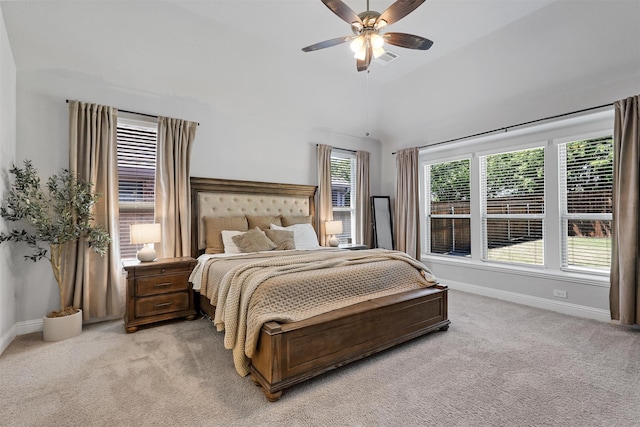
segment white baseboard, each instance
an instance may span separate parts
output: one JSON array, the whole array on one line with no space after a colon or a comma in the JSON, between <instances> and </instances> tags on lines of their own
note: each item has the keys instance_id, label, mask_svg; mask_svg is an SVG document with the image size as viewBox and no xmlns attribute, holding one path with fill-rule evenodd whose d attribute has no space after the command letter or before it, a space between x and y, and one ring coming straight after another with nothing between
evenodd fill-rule
<instances>
[{"instance_id":1,"label":"white baseboard","mask_svg":"<svg viewBox=\"0 0 640 427\"><path fill-rule=\"evenodd\" d=\"M11 343L15 338L17 334L16 333L16 325L13 325L11 329L5 334L1 337L0 338L0 356L4 351Z\"/></svg>"},{"instance_id":2,"label":"white baseboard","mask_svg":"<svg viewBox=\"0 0 640 427\"><path fill-rule=\"evenodd\" d=\"M30 320L17 323L16 328L17 335L23 335L36 332L41 332L43 329L43 320L41 317L40 319Z\"/></svg>"},{"instance_id":3,"label":"white baseboard","mask_svg":"<svg viewBox=\"0 0 640 427\"><path fill-rule=\"evenodd\" d=\"M446 280L442 280L443 284L447 285L450 289L457 290L490 297L516 303L549 310L572 316L593 319L604 322L611 322L610 314L609 310L606 310L543 298L512 292L459 282Z\"/></svg>"}]
</instances>

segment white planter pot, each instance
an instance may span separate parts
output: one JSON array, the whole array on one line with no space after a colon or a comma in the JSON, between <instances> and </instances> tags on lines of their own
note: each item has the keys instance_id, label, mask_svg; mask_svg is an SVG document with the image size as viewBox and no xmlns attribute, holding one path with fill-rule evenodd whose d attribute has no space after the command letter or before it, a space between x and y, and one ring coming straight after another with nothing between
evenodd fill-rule
<instances>
[{"instance_id":1,"label":"white planter pot","mask_svg":"<svg viewBox=\"0 0 640 427\"><path fill-rule=\"evenodd\" d=\"M43 317L43 337L44 341L60 341L79 335L82 331L82 310L79 310L78 312L72 315L60 317Z\"/></svg>"}]
</instances>

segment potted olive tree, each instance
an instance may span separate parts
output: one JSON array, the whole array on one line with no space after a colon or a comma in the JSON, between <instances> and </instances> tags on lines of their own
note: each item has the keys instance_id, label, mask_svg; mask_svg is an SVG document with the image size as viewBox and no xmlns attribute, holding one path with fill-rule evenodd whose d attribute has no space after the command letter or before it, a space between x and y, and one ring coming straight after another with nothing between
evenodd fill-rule
<instances>
[{"instance_id":1,"label":"potted olive tree","mask_svg":"<svg viewBox=\"0 0 640 427\"><path fill-rule=\"evenodd\" d=\"M15 228L6 233L0 233L0 243L9 242L24 242L32 249L31 253L24 258L35 262L45 258L50 261L55 279L58 284L60 295L60 310L51 312L44 318L43 335L45 340L52 341L63 339L79 334L82 328L82 312L77 308L65 306L66 297L64 285L65 275L65 260L69 244L84 239L94 251L102 256L106 253L110 240L109 234L93 221L92 208L100 196L92 192L92 184L78 178L68 170L64 169L49 178L46 184L46 191L42 188L37 171L28 160L24 160L24 169L13 165L9 171L13 178L8 194L0 208L0 216L8 221L21 223L25 228Z\"/></svg>"}]
</instances>

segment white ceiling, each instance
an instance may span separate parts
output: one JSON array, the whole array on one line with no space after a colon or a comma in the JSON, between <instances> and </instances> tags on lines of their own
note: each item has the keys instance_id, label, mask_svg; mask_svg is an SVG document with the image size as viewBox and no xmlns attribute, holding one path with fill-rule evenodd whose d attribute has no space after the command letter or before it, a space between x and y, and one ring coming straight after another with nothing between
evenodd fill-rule
<instances>
[{"instance_id":1,"label":"white ceiling","mask_svg":"<svg viewBox=\"0 0 640 427\"><path fill-rule=\"evenodd\" d=\"M387 28L391 31L411 33L434 40L431 50L421 51L390 47L400 57L387 65L373 63L369 74L358 73L348 43L306 54L300 48L321 41L350 34L350 27L318 0L292 0L120 1L0 1L18 71L54 73L77 81L82 79L154 97L163 95L202 100L232 113L274 122L286 118L302 127L324 127L352 135L362 135L365 130L382 141L454 137L586 107L630 95L628 81L634 85L640 74L640 0L428 0L411 14ZM393 0L370 0L370 9L383 12ZM366 9L366 0L345 0L356 13ZM457 117L466 116L462 129Z\"/></svg>"},{"instance_id":2,"label":"white ceiling","mask_svg":"<svg viewBox=\"0 0 640 427\"><path fill-rule=\"evenodd\" d=\"M356 73L355 61L347 43L315 52L302 53L300 48L325 40L352 34L350 26L339 18L319 0L278 1L268 0L244 1L177 1L177 5L210 22L227 25L237 31L262 40L276 50L288 55L299 55L319 68L352 74ZM415 34L431 39L435 43L429 51L417 51L390 46L386 48L399 56L392 64L372 64L372 70L378 82L385 83L398 79L410 72L427 65L545 6L555 0L428 0L406 17L388 27L386 31L395 31ZM381 13L392 4L392 0L370 0L369 8ZM345 3L358 13L366 10L367 1L363 0L346 0Z\"/></svg>"},{"instance_id":3,"label":"white ceiling","mask_svg":"<svg viewBox=\"0 0 640 427\"><path fill-rule=\"evenodd\" d=\"M145 57L145 49L153 49L152 44L163 41L163 48L181 50L186 44L191 51L201 56L214 55L221 44L236 45L240 49L246 49L240 41L248 38L254 40L257 46L270 49L282 58L295 58L313 65L320 72L339 72L352 76L356 74L355 62L347 44L303 54L302 47L324 40L352 34L349 26L318 0L217 0L195 1L170 0L166 1L39 1L1 2L18 68L29 69L44 69L59 66L83 70L96 76L120 56L133 59ZM416 51L392 46L387 49L400 56L390 64L373 64L371 70L379 84L388 83L437 60L546 6L555 0L428 0L409 15L390 26L387 30L416 34L434 40L434 46L428 51ZM370 9L382 12L392 4L391 0L371 0ZM357 13L366 10L366 0L346 0L347 4ZM94 46L102 46L100 55L87 51ZM240 53L250 54L250 49Z\"/></svg>"}]
</instances>

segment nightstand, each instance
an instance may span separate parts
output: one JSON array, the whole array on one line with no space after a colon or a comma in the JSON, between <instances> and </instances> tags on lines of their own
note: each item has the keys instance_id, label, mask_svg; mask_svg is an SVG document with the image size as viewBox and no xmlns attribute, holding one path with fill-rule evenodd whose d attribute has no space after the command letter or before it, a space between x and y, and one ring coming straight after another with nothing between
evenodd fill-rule
<instances>
[{"instance_id":1,"label":"nightstand","mask_svg":"<svg viewBox=\"0 0 640 427\"><path fill-rule=\"evenodd\" d=\"M123 267L127 274L126 310L124 318L125 328L128 333L137 332L138 326L171 319L184 317L188 320L193 320L196 316L193 293L190 287L188 279L197 261L190 257L159 259L152 262L140 262L136 260L123 261Z\"/></svg>"},{"instance_id":2,"label":"nightstand","mask_svg":"<svg viewBox=\"0 0 640 427\"><path fill-rule=\"evenodd\" d=\"M338 247L342 249L355 250L364 250L369 249L369 246L361 244L342 244L338 246Z\"/></svg>"}]
</instances>

